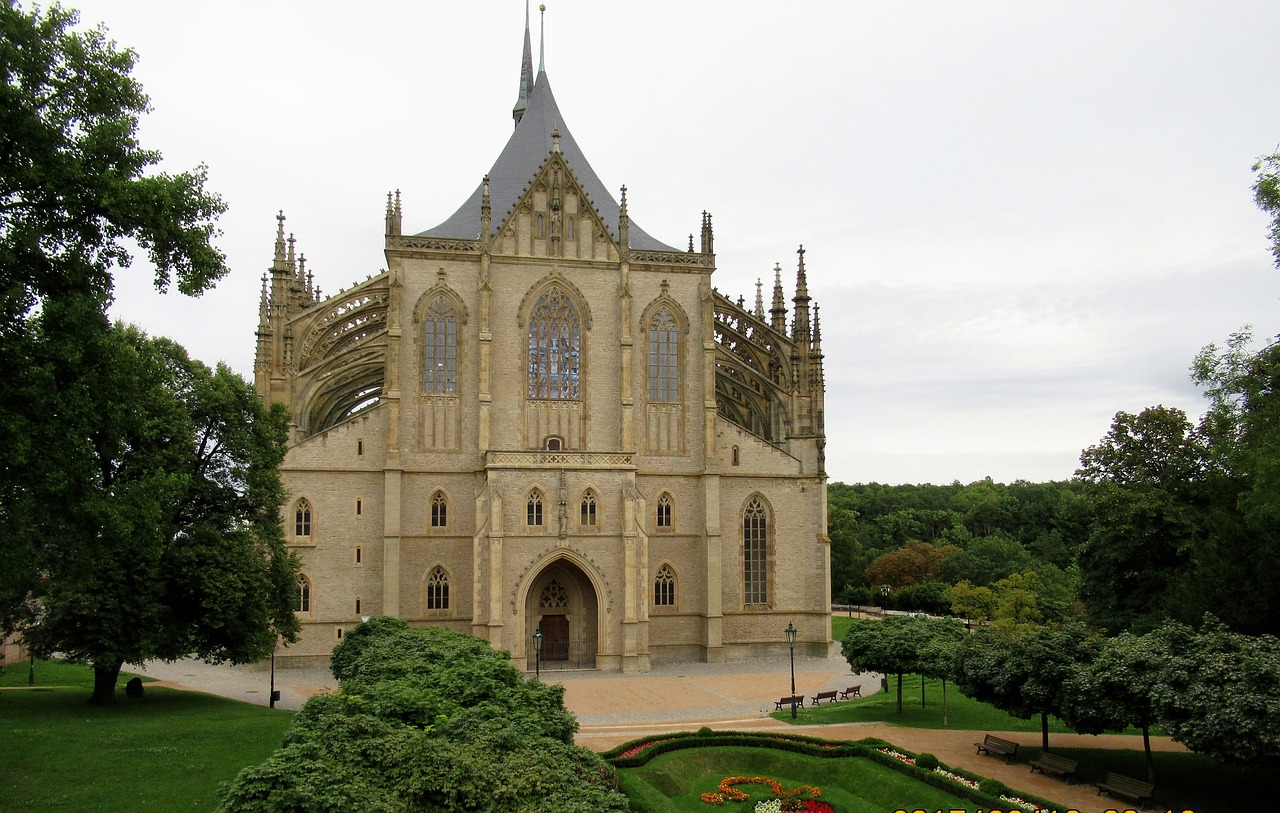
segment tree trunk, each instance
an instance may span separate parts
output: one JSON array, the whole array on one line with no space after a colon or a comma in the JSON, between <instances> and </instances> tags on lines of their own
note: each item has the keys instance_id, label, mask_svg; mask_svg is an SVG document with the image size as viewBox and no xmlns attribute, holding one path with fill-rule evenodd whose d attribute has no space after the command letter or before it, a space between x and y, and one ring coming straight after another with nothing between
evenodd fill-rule
<instances>
[{"instance_id":1,"label":"tree trunk","mask_svg":"<svg viewBox=\"0 0 1280 813\"><path fill-rule=\"evenodd\" d=\"M903 673L897 673L897 703L899 716L903 714Z\"/></svg>"},{"instance_id":2,"label":"tree trunk","mask_svg":"<svg viewBox=\"0 0 1280 813\"><path fill-rule=\"evenodd\" d=\"M94 692L88 702L94 705L108 706L116 704L115 688L122 665L122 661L117 660L105 663L94 662Z\"/></svg>"},{"instance_id":3,"label":"tree trunk","mask_svg":"<svg viewBox=\"0 0 1280 813\"><path fill-rule=\"evenodd\" d=\"M1049 751L1049 735L1048 716L1047 712L1041 712L1042 728L1042 751Z\"/></svg>"},{"instance_id":4,"label":"tree trunk","mask_svg":"<svg viewBox=\"0 0 1280 813\"><path fill-rule=\"evenodd\" d=\"M943 714L943 720L944 728L948 726L947 711L947 682L945 676L942 679Z\"/></svg>"},{"instance_id":5,"label":"tree trunk","mask_svg":"<svg viewBox=\"0 0 1280 813\"><path fill-rule=\"evenodd\" d=\"M1153 760L1149 736L1149 726L1144 723L1142 728L1146 765L1147 766L1148 782L1154 784L1155 780Z\"/></svg>"}]
</instances>

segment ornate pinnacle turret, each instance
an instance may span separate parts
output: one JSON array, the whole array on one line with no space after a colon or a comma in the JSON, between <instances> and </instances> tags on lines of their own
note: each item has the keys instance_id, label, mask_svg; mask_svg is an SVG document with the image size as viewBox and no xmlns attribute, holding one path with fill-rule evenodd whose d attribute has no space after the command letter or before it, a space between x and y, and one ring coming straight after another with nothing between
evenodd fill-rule
<instances>
[{"instance_id":1,"label":"ornate pinnacle turret","mask_svg":"<svg viewBox=\"0 0 1280 813\"><path fill-rule=\"evenodd\" d=\"M526 110L530 96L532 95L535 77L532 64L528 1L526 0L526 21L518 98L513 110L514 125L518 125Z\"/></svg>"},{"instance_id":2,"label":"ornate pinnacle turret","mask_svg":"<svg viewBox=\"0 0 1280 813\"><path fill-rule=\"evenodd\" d=\"M481 209L481 239L486 240L490 237L492 223L489 178L487 174L483 178L482 188Z\"/></svg>"},{"instance_id":3,"label":"ornate pinnacle turret","mask_svg":"<svg viewBox=\"0 0 1280 813\"><path fill-rule=\"evenodd\" d=\"M297 267L295 253L295 239L294 234L290 233L287 240L287 254L286 265L288 270L291 274L296 275Z\"/></svg>"},{"instance_id":4,"label":"ornate pinnacle turret","mask_svg":"<svg viewBox=\"0 0 1280 813\"><path fill-rule=\"evenodd\" d=\"M540 35L539 60L538 73L545 72L545 14L546 8L545 4L540 4Z\"/></svg>"},{"instance_id":5,"label":"ornate pinnacle turret","mask_svg":"<svg viewBox=\"0 0 1280 813\"><path fill-rule=\"evenodd\" d=\"M807 290L807 281L804 263L804 247L800 245L797 252L799 256L795 297L793 299L794 306L793 327L793 340L802 345L808 345L810 340L809 304L810 300Z\"/></svg>"},{"instance_id":6,"label":"ornate pinnacle turret","mask_svg":"<svg viewBox=\"0 0 1280 813\"><path fill-rule=\"evenodd\" d=\"M262 274L262 286L260 298L260 312L259 333L269 330L269 324L270 310L267 274Z\"/></svg>"},{"instance_id":7,"label":"ornate pinnacle turret","mask_svg":"<svg viewBox=\"0 0 1280 813\"><path fill-rule=\"evenodd\" d=\"M287 270L286 261L285 246L284 225L285 217L281 209L277 215L277 222L278 222L274 256L273 271L282 271Z\"/></svg>"},{"instance_id":8,"label":"ornate pinnacle turret","mask_svg":"<svg viewBox=\"0 0 1280 813\"><path fill-rule=\"evenodd\" d=\"M394 213L392 199L392 193L388 190L385 213L385 235L389 236L394 234L393 226L394 224Z\"/></svg>"},{"instance_id":9,"label":"ornate pinnacle turret","mask_svg":"<svg viewBox=\"0 0 1280 813\"><path fill-rule=\"evenodd\" d=\"M703 254L714 254L714 240L711 220L711 216L708 212L704 210L702 216L701 250Z\"/></svg>"},{"instance_id":10,"label":"ornate pinnacle turret","mask_svg":"<svg viewBox=\"0 0 1280 813\"><path fill-rule=\"evenodd\" d=\"M311 273L306 270L306 266L305 253L299 255L299 278L302 284L302 288L305 300L313 300L313 277Z\"/></svg>"},{"instance_id":11,"label":"ornate pinnacle turret","mask_svg":"<svg viewBox=\"0 0 1280 813\"><path fill-rule=\"evenodd\" d=\"M629 248L629 218L626 193L628 188L624 184L620 191L620 206L618 223L619 233L620 250L624 252Z\"/></svg>"},{"instance_id":12,"label":"ornate pinnacle turret","mask_svg":"<svg viewBox=\"0 0 1280 813\"><path fill-rule=\"evenodd\" d=\"M820 316L820 306L814 304L813 336L811 348L811 354L820 357L822 356L821 343Z\"/></svg>"},{"instance_id":13,"label":"ornate pinnacle turret","mask_svg":"<svg viewBox=\"0 0 1280 813\"><path fill-rule=\"evenodd\" d=\"M691 254L694 252L693 238L693 234L690 232L688 240L688 247L687 252Z\"/></svg>"},{"instance_id":14,"label":"ornate pinnacle turret","mask_svg":"<svg viewBox=\"0 0 1280 813\"><path fill-rule=\"evenodd\" d=\"M764 317L764 313L762 293L762 282L760 278L757 278L756 285L756 294L754 311L754 315L759 319L763 321Z\"/></svg>"},{"instance_id":15,"label":"ornate pinnacle turret","mask_svg":"<svg viewBox=\"0 0 1280 813\"><path fill-rule=\"evenodd\" d=\"M775 280L771 307L770 311L771 317L771 325L775 331L785 334L787 325L787 312L781 280L781 268L780 263L775 263Z\"/></svg>"}]
</instances>

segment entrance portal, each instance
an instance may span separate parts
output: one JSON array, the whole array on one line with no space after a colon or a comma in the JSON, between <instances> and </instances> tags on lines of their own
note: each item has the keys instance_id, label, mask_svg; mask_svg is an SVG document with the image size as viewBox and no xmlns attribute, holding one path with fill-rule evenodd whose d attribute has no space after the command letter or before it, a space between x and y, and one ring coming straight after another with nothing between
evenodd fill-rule
<instances>
[{"instance_id":1,"label":"entrance portal","mask_svg":"<svg viewBox=\"0 0 1280 813\"><path fill-rule=\"evenodd\" d=\"M599 645L598 599L591 581L579 567L567 560L559 560L548 565L535 579L526 598L527 641L538 628L542 635L541 664L555 668L594 668Z\"/></svg>"}]
</instances>

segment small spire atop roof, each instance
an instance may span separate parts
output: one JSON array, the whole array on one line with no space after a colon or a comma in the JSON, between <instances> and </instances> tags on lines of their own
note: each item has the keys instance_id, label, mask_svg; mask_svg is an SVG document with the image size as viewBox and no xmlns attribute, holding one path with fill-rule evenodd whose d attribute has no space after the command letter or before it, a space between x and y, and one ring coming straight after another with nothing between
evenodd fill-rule
<instances>
[{"instance_id":1,"label":"small spire atop roof","mask_svg":"<svg viewBox=\"0 0 1280 813\"><path fill-rule=\"evenodd\" d=\"M518 98L513 110L514 125L518 125L527 109L529 99L532 95L535 77L532 66L531 43L530 33L528 0L526 0L526 22Z\"/></svg>"},{"instance_id":2,"label":"small spire atop roof","mask_svg":"<svg viewBox=\"0 0 1280 813\"><path fill-rule=\"evenodd\" d=\"M538 72L541 73L545 71L545 14L546 8L545 4L540 4L540 39Z\"/></svg>"},{"instance_id":3,"label":"small spire atop roof","mask_svg":"<svg viewBox=\"0 0 1280 813\"><path fill-rule=\"evenodd\" d=\"M756 295L754 311L754 315L758 318L762 320L764 319L764 312L762 292L762 287L763 283L758 276L756 283Z\"/></svg>"}]
</instances>

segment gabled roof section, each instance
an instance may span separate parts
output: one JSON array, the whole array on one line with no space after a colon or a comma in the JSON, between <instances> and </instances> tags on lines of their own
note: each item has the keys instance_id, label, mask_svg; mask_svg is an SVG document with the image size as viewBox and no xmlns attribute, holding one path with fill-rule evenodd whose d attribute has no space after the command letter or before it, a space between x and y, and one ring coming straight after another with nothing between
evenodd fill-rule
<instances>
[{"instance_id":1,"label":"gabled roof section","mask_svg":"<svg viewBox=\"0 0 1280 813\"><path fill-rule=\"evenodd\" d=\"M545 71L539 71L531 97L512 135L489 172L490 200L495 227L506 222L527 186L539 171L552 149L552 132L559 130L561 152L593 207L603 220L614 240L618 240L617 226L620 207L593 169L567 127L557 105ZM483 182L456 212L444 222L416 236L475 240L480 238L480 216ZM676 252L680 250L650 237L632 218L629 229L629 247L641 250Z\"/></svg>"}]
</instances>

